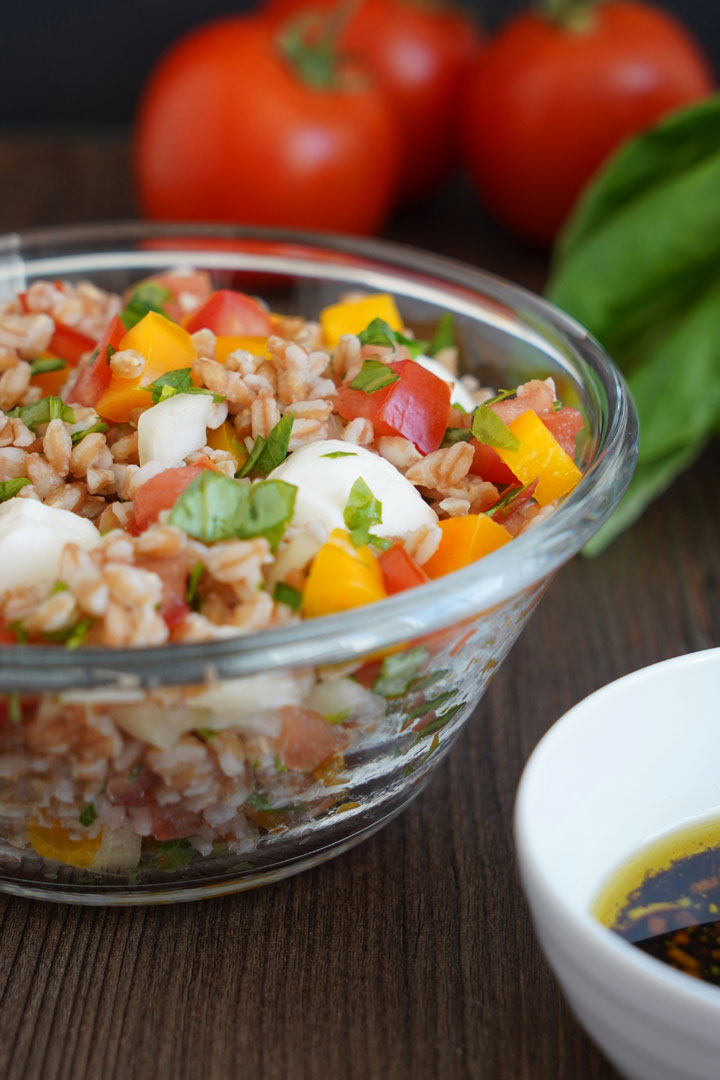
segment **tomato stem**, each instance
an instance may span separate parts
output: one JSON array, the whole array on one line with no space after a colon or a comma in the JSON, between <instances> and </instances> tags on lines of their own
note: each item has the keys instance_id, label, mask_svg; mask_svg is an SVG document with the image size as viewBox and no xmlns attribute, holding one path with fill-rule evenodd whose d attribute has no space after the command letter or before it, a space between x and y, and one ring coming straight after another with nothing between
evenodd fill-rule
<instances>
[{"instance_id":1,"label":"tomato stem","mask_svg":"<svg viewBox=\"0 0 720 1080\"><path fill-rule=\"evenodd\" d=\"M283 29L278 42L281 53L304 82L317 88L331 88L338 85L339 39L363 0L340 0L328 16L313 12L307 12L291 22Z\"/></svg>"},{"instance_id":2,"label":"tomato stem","mask_svg":"<svg viewBox=\"0 0 720 1080\"><path fill-rule=\"evenodd\" d=\"M550 20L569 29L584 30L592 23L592 12L598 0L544 0L543 5L544 10Z\"/></svg>"}]
</instances>

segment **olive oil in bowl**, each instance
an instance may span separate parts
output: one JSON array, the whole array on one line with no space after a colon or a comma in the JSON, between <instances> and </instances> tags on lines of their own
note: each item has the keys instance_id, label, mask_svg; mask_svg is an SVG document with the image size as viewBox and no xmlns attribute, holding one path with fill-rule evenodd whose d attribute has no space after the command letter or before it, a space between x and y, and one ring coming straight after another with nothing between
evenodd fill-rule
<instances>
[{"instance_id":1,"label":"olive oil in bowl","mask_svg":"<svg viewBox=\"0 0 720 1080\"><path fill-rule=\"evenodd\" d=\"M594 904L593 914L605 925L638 948L690 976L720 986L720 821L714 820L679 830L663 837L644 848L609 881Z\"/></svg>"}]
</instances>

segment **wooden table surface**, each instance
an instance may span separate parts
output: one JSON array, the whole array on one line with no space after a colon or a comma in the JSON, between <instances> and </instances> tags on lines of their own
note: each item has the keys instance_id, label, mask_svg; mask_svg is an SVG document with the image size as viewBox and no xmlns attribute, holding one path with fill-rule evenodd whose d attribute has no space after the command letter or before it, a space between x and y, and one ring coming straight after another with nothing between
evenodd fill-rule
<instances>
[{"instance_id":1,"label":"wooden table surface","mask_svg":"<svg viewBox=\"0 0 720 1080\"><path fill-rule=\"evenodd\" d=\"M617 1075L574 1022L538 949L517 877L511 834L513 797L523 764L539 738L558 716L595 688L647 663L720 644L720 504L717 481L720 456L716 446L604 555L590 562L577 558L562 570L435 779L404 814L363 845L324 866L255 892L181 906L94 910L0 898L0 1075L9 1080L53 1080L259 1077L263 1080L375 1079L608 1080ZM126 144L120 137L7 136L0 138L0 230L133 216ZM454 256L541 289L545 260L487 224L461 185L430 207L396 217L387 235Z\"/></svg>"}]
</instances>

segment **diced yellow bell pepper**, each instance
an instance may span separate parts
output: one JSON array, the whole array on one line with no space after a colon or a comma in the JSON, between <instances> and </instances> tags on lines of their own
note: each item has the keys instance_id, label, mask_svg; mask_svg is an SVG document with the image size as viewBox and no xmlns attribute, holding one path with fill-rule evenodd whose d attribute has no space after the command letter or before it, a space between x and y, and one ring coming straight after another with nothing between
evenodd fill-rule
<instances>
[{"instance_id":1,"label":"diced yellow bell pepper","mask_svg":"<svg viewBox=\"0 0 720 1080\"><path fill-rule=\"evenodd\" d=\"M340 612L381 600L387 595L378 561L368 546L354 547L347 532L337 529L332 532L328 540L320 549L315 557L305 587L303 597L303 612L306 617L315 617Z\"/></svg>"},{"instance_id":2,"label":"diced yellow bell pepper","mask_svg":"<svg viewBox=\"0 0 720 1080\"><path fill-rule=\"evenodd\" d=\"M212 449L224 451L232 455L236 463L236 469L241 467L247 460L249 455L238 439L232 421L226 420L220 427L208 432L208 444Z\"/></svg>"},{"instance_id":3,"label":"diced yellow bell pepper","mask_svg":"<svg viewBox=\"0 0 720 1080\"><path fill-rule=\"evenodd\" d=\"M510 430L519 440L521 447L517 450L497 449L499 456L524 485L539 479L534 494L535 500L543 506L566 494L576 486L582 475L570 456L564 451L552 434L534 411L528 410L512 421L508 426Z\"/></svg>"},{"instance_id":4,"label":"diced yellow bell pepper","mask_svg":"<svg viewBox=\"0 0 720 1080\"><path fill-rule=\"evenodd\" d=\"M267 338L263 337L241 336L218 336L216 340L215 359L220 363L225 363L229 354L238 349L246 350L256 356L263 356L267 351Z\"/></svg>"},{"instance_id":5,"label":"diced yellow bell pepper","mask_svg":"<svg viewBox=\"0 0 720 1080\"><path fill-rule=\"evenodd\" d=\"M338 303L321 310L320 321L324 340L329 347L334 348L339 342L343 334L359 334L375 319L383 319L393 330L403 332L404 324L391 294L379 293L358 300Z\"/></svg>"},{"instance_id":6,"label":"diced yellow bell pepper","mask_svg":"<svg viewBox=\"0 0 720 1080\"><path fill-rule=\"evenodd\" d=\"M191 367L196 357L196 351L191 338L185 329L156 312L150 312L121 339L119 350L131 349L136 350L144 356L146 361L145 368L141 376L135 379L124 379L113 376L109 385L100 398L96 407L100 417L117 422L127 422L133 410L137 408L149 407L152 403L150 396L143 388L170 371Z\"/></svg>"},{"instance_id":7,"label":"diced yellow bell pepper","mask_svg":"<svg viewBox=\"0 0 720 1080\"><path fill-rule=\"evenodd\" d=\"M78 868L83 869L91 866L101 846L103 834L101 829L94 837L72 838L66 829L56 823L50 826L44 826L35 821L31 821L28 827L28 837L32 846L38 855Z\"/></svg>"},{"instance_id":8,"label":"diced yellow bell pepper","mask_svg":"<svg viewBox=\"0 0 720 1080\"><path fill-rule=\"evenodd\" d=\"M485 514L469 514L464 516L445 519L438 523L442 533L439 545L432 557L423 566L424 571L432 578L437 578L468 565L504 545L512 539L510 532Z\"/></svg>"}]
</instances>

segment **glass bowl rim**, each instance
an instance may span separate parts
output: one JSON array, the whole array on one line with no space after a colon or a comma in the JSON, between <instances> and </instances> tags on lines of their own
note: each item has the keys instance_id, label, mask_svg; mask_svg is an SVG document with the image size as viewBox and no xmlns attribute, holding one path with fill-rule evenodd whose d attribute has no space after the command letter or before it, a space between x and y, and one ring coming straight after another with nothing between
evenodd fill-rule
<instances>
[{"instance_id":1,"label":"glass bowl rim","mask_svg":"<svg viewBox=\"0 0 720 1080\"><path fill-rule=\"evenodd\" d=\"M411 276L421 261L423 277L432 277L438 287L457 286L515 310L521 302L524 314L536 316L566 338L579 362L598 383L607 403L597 447L578 486L546 520L481 560L482 573L476 563L427 584L367 606L278 629L269 629L209 642L115 649L82 648L72 651L29 645L0 646L0 691L37 692L85 687L131 687L203 682L212 677L235 678L280 669L329 665L345 661L459 623L509 600L548 577L579 549L617 505L631 476L637 453L637 416L624 379L597 341L575 320L532 291L460 261L394 242L324 233L248 226L135 222L131 221L34 229L0 236L0 260L66 245L133 242L151 238L249 239L314 247L337 256L367 259ZM437 606L444 611L439 618L433 614ZM173 250L165 252L172 263Z\"/></svg>"}]
</instances>

